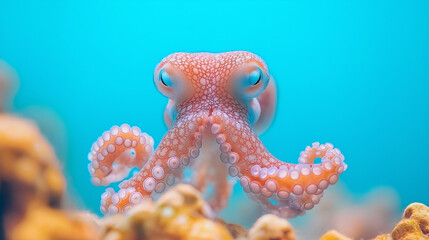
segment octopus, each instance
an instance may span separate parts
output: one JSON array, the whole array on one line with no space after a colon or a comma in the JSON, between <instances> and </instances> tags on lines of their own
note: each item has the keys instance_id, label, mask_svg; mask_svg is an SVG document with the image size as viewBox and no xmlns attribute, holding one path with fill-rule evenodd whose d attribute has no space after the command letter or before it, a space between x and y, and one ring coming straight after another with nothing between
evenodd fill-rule
<instances>
[{"instance_id":1,"label":"octopus","mask_svg":"<svg viewBox=\"0 0 429 240\"><path fill-rule=\"evenodd\" d=\"M109 188L102 194L100 210L105 214L111 215L123 213L146 198L156 197L178 182L188 181L205 195L214 213L223 209L227 204L234 181L239 183L250 198L260 203L266 210L283 217L290 218L303 214L319 202L328 186L336 183L347 167L342 153L330 143L321 144L316 142L301 152L297 163L287 163L276 158L267 149L259 137L270 125L275 115L277 100L277 90L275 82L263 60L257 55L243 50L223 53L173 53L164 58L156 67L154 73L154 83L159 92L169 99L164 112L164 120L168 130L155 150L153 138L136 126L125 124L113 127L102 134L93 145L88 156L90 161L88 166L92 184L107 186L113 182L121 182L117 193L113 188ZM140 169L131 178L124 180L134 168ZM315 158L321 158L321 163L315 163Z\"/></svg>"}]
</instances>

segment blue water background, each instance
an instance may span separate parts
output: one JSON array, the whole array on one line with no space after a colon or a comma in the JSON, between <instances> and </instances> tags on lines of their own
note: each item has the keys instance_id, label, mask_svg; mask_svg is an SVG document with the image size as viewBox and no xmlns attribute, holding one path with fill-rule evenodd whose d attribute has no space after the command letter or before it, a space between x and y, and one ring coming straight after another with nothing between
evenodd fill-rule
<instances>
[{"instance_id":1,"label":"blue water background","mask_svg":"<svg viewBox=\"0 0 429 240\"><path fill-rule=\"evenodd\" d=\"M152 77L154 67L164 56L177 51L196 52L202 51L219 52L234 50L246 50L259 54L267 63L278 84L279 98L277 115L270 129L261 137L267 148L278 158L288 162L297 162L299 152L314 141L331 142L343 152L350 167L339 179L349 190L359 196L380 185L390 186L398 191L403 206L415 201L429 203L429 1L364 0L360 1L333 0L329 1L120 1L2 1L0 3L0 57L14 67L20 78L20 87L12 110L18 114L33 105L46 109L63 122L64 143L56 142L51 129L50 139L55 146L65 145L58 150L73 200L78 207L99 213L99 200L104 188L92 186L87 168L87 155L92 144L101 133L115 124L127 123L139 126L153 137L157 144L167 130L162 120L162 113L167 101L154 87Z\"/></svg>"}]
</instances>

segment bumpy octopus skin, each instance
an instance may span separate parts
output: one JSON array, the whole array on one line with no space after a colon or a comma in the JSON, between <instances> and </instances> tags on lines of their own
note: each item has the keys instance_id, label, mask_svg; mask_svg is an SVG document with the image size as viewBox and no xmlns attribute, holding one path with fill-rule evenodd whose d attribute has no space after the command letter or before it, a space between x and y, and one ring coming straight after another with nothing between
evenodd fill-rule
<instances>
[{"instance_id":1,"label":"bumpy octopus skin","mask_svg":"<svg viewBox=\"0 0 429 240\"><path fill-rule=\"evenodd\" d=\"M192 166L195 170L190 182L204 193L211 183L214 187L214 197L210 203L217 212L225 206L231 190L227 175L237 179L250 198L261 203L267 210L284 217L294 217L302 214L319 202L325 189L338 181L338 176L347 168L342 153L330 143L322 144L314 143L301 153L297 164L283 162L274 157L265 147L258 136L270 125L275 112L277 96L275 83L269 73L266 65L260 57L252 53L243 51L237 51L216 54L208 53L174 53L163 59L155 69L154 82L159 91L169 99L164 115L164 120L169 129L155 150L153 139L137 127L131 127L127 124L113 127L104 133L94 144L89 155L90 162L89 169L94 185L108 185L112 182L120 181L127 177L131 168L136 167L141 170L131 178L120 183L118 194L111 187L102 195L101 211L106 214L115 214L123 212L147 197L153 197L184 178L183 170ZM314 160L318 157L322 159L321 163L315 165Z\"/></svg>"}]
</instances>

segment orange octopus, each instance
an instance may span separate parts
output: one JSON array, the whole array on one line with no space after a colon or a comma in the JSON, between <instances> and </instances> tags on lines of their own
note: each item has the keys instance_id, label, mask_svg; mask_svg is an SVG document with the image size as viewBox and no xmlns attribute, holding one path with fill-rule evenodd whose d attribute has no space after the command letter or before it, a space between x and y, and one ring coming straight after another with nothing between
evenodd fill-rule
<instances>
[{"instance_id":1,"label":"orange octopus","mask_svg":"<svg viewBox=\"0 0 429 240\"><path fill-rule=\"evenodd\" d=\"M277 97L275 83L262 59L253 53L242 51L236 51L216 54L208 53L174 53L163 59L157 66L154 73L154 82L159 91L169 99L164 115L164 120L169 129L155 150L153 139L137 127L132 127L128 125L114 126L103 134L93 145L89 157L90 161L89 168L93 184L106 186L113 182L122 180L128 176L131 168L136 167L141 170L135 175L119 184L120 190L116 193L111 187L102 195L101 209L103 213L112 215L126 211L146 197L152 197L165 191L169 187L185 178L184 169L191 167L195 169L190 180L192 184L204 193L211 184L213 188L212 197L209 202L214 210L218 211L225 207L232 187L227 176L237 179L250 198L261 203L268 210L282 217L294 217L302 214L319 202L325 189L338 181L338 176L347 169L342 153L330 143L322 144L314 143L301 152L297 164L286 163L275 158L266 148L258 136L270 125L275 113ZM314 160L318 157L322 159L321 163L315 165Z\"/></svg>"}]
</instances>

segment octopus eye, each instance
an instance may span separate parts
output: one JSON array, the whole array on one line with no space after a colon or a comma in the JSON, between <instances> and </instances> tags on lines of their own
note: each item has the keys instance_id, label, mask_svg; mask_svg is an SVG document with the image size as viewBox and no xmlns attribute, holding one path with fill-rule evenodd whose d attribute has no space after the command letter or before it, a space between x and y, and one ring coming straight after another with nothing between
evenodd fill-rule
<instances>
[{"instance_id":1,"label":"octopus eye","mask_svg":"<svg viewBox=\"0 0 429 240\"><path fill-rule=\"evenodd\" d=\"M168 86L166 87L171 87L172 85L171 77L170 76L165 70L166 69L162 69L159 74L159 79L163 85Z\"/></svg>"},{"instance_id":2,"label":"octopus eye","mask_svg":"<svg viewBox=\"0 0 429 240\"><path fill-rule=\"evenodd\" d=\"M262 76L262 71L258 66L257 69L251 72L249 76L248 77L248 84L251 85L256 85L261 82Z\"/></svg>"},{"instance_id":3,"label":"octopus eye","mask_svg":"<svg viewBox=\"0 0 429 240\"><path fill-rule=\"evenodd\" d=\"M269 76L268 71L258 65L254 63L249 64L245 65L238 69L236 75L232 76L234 80L230 81L236 86L233 86L234 96L245 99L250 99L258 96L264 91L268 84L269 80Z\"/></svg>"}]
</instances>

